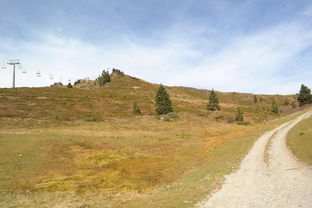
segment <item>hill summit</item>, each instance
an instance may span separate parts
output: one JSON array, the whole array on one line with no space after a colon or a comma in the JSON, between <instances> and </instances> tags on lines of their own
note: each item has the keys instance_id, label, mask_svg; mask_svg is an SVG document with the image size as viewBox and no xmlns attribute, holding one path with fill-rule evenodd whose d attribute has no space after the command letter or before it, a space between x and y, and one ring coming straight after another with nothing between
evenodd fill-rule
<instances>
[{"instance_id":1,"label":"hill summit","mask_svg":"<svg viewBox=\"0 0 312 208\"><path fill-rule=\"evenodd\" d=\"M15 118L27 118L43 120L50 119L65 121L81 120L84 121L99 121L116 117L133 117L133 105L135 101L140 108L143 115L155 116L155 96L159 85L147 82L141 79L124 74L122 71L114 69L110 76L110 81L101 87L98 83L98 80L77 80L71 89L67 89L66 85L59 87L26 88L6 89L0 89L0 114L2 119ZM286 114L293 111L293 107L289 103L296 103L296 95L290 95L285 96L279 95L256 95L248 93L226 92L216 92L220 102L221 111L215 112L211 112L206 109L209 95L211 91L186 87L165 87L172 100L174 111L179 114L187 116L203 116L208 118L226 122L233 122L235 113L237 108L241 109L248 121L256 123L265 121L275 117L270 110L273 98L281 110L281 114ZM288 105L284 105L286 99ZM258 101L255 103L255 96Z\"/></svg>"}]
</instances>

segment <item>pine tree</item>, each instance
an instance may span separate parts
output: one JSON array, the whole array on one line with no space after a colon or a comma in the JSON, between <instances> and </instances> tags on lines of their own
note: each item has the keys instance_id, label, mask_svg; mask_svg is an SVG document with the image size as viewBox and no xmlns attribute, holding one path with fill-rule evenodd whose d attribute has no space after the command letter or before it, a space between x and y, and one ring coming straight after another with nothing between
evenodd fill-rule
<instances>
[{"instance_id":1,"label":"pine tree","mask_svg":"<svg viewBox=\"0 0 312 208\"><path fill-rule=\"evenodd\" d=\"M243 122L244 121L243 112L239 109L241 108L237 108L237 112L235 118L236 121L239 122Z\"/></svg>"},{"instance_id":2,"label":"pine tree","mask_svg":"<svg viewBox=\"0 0 312 208\"><path fill-rule=\"evenodd\" d=\"M114 68L112 70L112 74L116 74L122 76L126 75L124 73L124 72L121 71L121 70Z\"/></svg>"},{"instance_id":3,"label":"pine tree","mask_svg":"<svg viewBox=\"0 0 312 208\"><path fill-rule=\"evenodd\" d=\"M75 81L74 84L75 85L82 83L84 81L81 79L79 79Z\"/></svg>"},{"instance_id":4,"label":"pine tree","mask_svg":"<svg viewBox=\"0 0 312 208\"><path fill-rule=\"evenodd\" d=\"M72 84L69 82L67 86L67 88L73 88Z\"/></svg>"},{"instance_id":5,"label":"pine tree","mask_svg":"<svg viewBox=\"0 0 312 208\"><path fill-rule=\"evenodd\" d=\"M302 84L301 87L298 98L299 105L302 106L306 104L310 104L312 103L312 99L311 90L306 86Z\"/></svg>"},{"instance_id":6,"label":"pine tree","mask_svg":"<svg viewBox=\"0 0 312 208\"><path fill-rule=\"evenodd\" d=\"M133 114L137 115L141 114L141 111L138 105L137 106L137 102L134 102L133 109Z\"/></svg>"},{"instance_id":7,"label":"pine tree","mask_svg":"<svg viewBox=\"0 0 312 208\"><path fill-rule=\"evenodd\" d=\"M102 86L106 84L107 82L111 82L109 71L103 70L102 74L98 79L99 85Z\"/></svg>"},{"instance_id":8,"label":"pine tree","mask_svg":"<svg viewBox=\"0 0 312 208\"><path fill-rule=\"evenodd\" d=\"M276 102L275 103L275 99L273 99L272 104L271 112L277 114L279 113L279 109Z\"/></svg>"},{"instance_id":9,"label":"pine tree","mask_svg":"<svg viewBox=\"0 0 312 208\"><path fill-rule=\"evenodd\" d=\"M254 95L254 103L258 103L258 99L256 95Z\"/></svg>"},{"instance_id":10,"label":"pine tree","mask_svg":"<svg viewBox=\"0 0 312 208\"><path fill-rule=\"evenodd\" d=\"M207 109L212 111L219 110L220 110L219 101L217 95L213 89L212 90L209 97L209 102L207 106Z\"/></svg>"},{"instance_id":11,"label":"pine tree","mask_svg":"<svg viewBox=\"0 0 312 208\"><path fill-rule=\"evenodd\" d=\"M168 113L173 112L172 104L170 98L165 89L161 84L157 92L155 100L156 104L156 111L159 115L163 114L167 114Z\"/></svg>"}]
</instances>

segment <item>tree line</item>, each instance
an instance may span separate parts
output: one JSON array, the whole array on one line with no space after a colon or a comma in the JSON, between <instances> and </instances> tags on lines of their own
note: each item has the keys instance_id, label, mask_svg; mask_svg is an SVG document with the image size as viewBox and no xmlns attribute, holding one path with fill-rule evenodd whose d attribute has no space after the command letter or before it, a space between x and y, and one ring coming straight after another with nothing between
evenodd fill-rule
<instances>
[{"instance_id":1,"label":"tree line","mask_svg":"<svg viewBox=\"0 0 312 208\"><path fill-rule=\"evenodd\" d=\"M166 91L163 85L160 85L160 86L157 91L155 100L156 106L156 111L159 115L166 114L173 112L172 102L171 101L169 95ZM297 101L299 102L299 106L303 106L307 104L312 104L312 99L311 90L306 86L302 84L301 87L300 92L299 90ZM208 103L206 109L212 111L221 110L221 108L219 104L219 100L218 96L214 90L212 89L209 96ZM271 108L271 112L274 114L279 114L280 110L277 103L273 97ZM242 110L239 108L237 108L235 119L238 122L244 122L244 118ZM283 105L285 105L285 106L290 104L288 99L286 98ZM256 95L254 95L254 103L258 103L258 99ZM293 107L295 107L294 104Z\"/></svg>"}]
</instances>

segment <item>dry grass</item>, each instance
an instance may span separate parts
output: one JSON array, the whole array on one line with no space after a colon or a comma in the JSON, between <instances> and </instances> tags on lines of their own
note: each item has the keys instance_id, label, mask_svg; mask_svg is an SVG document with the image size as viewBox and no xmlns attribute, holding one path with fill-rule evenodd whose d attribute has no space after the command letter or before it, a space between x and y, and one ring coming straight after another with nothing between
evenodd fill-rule
<instances>
[{"instance_id":1,"label":"dry grass","mask_svg":"<svg viewBox=\"0 0 312 208\"><path fill-rule=\"evenodd\" d=\"M222 111L208 112L205 108L209 91L182 87L173 87L167 88L180 119L173 122L160 121L155 115L153 99L158 86L126 76L114 76L112 82L102 88L83 89L43 88L0 89L0 207L188 207L204 197L222 181L223 175L232 171L250 148L257 137L265 131L290 118L281 118L268 124L262 122L279 117L271 114L269 110L273 96L261 95L264 99L263 103L253 104L253 94L227 93L219 93ZM252 125L244 126L233 123L233 117L237 107L241 107L245 114L245 120L251 121ZM132 115L132 103L136 100L145 115L139 116ZM287 98L294 100L295 96L274 96L280 104ZM286 105L285 109L290 112L290 107Z\"/></svg>"},{"instance_id":2,"label":"dry grass","mask_svg":"<svg viewBox=\"0 0 312 208\"><path fill-rule=\"evenodd\" d=\"M208 121L203 118L192 119L189 123L190 116L186 115L176 122L164 122L149 116L144 116L133 119L119 119L97 123L81 123L76 126L28 130L24 129L18 130L5 130L1 135L1 141L3 145L2 153L8 158L12 157L13 161L7 163L8 167L11 164L16 165L19 161L32 160L36 168L29 164L27 164L29 177L33 179L18 183L20 187L15 187L17 182L13 179L19 177L10 174L12 181L5 180L5 188L22 189L36 191L42 190L49 191L74 191L79 192L94 189L98 191L111 192L135 191L142 192L150 190L156 187L168 184L193 166L197 166L205 158L207 153L228 140L242 134L253 127L228 124L221 125L217 122ZM36 171L42 166L43 170L39 176L30 170ZM11 152L10 142L18 152ZM24 148L19 148L20 144ZM19 158L19 154L24 155Z\"/></svg>"},{"instance_id":3,"label":"dry grass","mask_svg":"<svg viewBox=\"0 0 312 208\"><path fill-rule=\"evenodd\" d=\"M166 122L158 120L151 116L140 116L135 119L130 118L99 122L95 123L79 122L72 126L45 128L2 130L0 136L0 191L0 207L93 207L187 207L195 203L215 188L222 180L222 176L232 171L247 152L257 137L265 131L290 118L279 119L269 124L246 126L211 121L199 116L193 116L189 114L182 114L180 120L175 122Z\"/></svg>"},{"instance_id":4,"label":"dry grass","mask_svg":"<svg viewBox=\"0 0 312 208\"><path fill-rule=\"evenodd\" d=\"M105 120L118 117L133 117L132 112L132 105L136 100L144 115L154 115L154 98L158 86L141 80L132 78L128 76L113 76L112 82L100 88L96 87L90 89L80 88L80 86L71 89L63 88L28 88L6 89L0 89L0 125L2 120L10 118L21 119L28 119L63 122L70 121L86 121L93 122ZM221 115L217 115L225 121L235 113L237 107L239 107L244 111L246 119L257 123L277 117L269 113L273 96L281 108L286 114L293 109L289 106L283 106L283 103L286 98L290 101L295 100L295 95L284 96L278 95L261 95L263 101L256 104L253 103L253 95L244 93L226 93L218 92L222 109ZM183 87L166 87L171 96L174 106L175 111L179 113L190 113L207 117L210 119L214 119L216 115L208 113L205 109L210 91Z\"/></svg>"},{"instance_id":5,"label":"dry grass","mask_svg":"<svg viewBox=\"0 0 312 208\"><path fill-rule=\"evenodd\" d=\"M312 117L309 118L302 121L289 131L287 139L287 143L290 149L298 158L311 165L312 165L312 127L311 129L312 123Z\"/></svg>"}]
</instances>

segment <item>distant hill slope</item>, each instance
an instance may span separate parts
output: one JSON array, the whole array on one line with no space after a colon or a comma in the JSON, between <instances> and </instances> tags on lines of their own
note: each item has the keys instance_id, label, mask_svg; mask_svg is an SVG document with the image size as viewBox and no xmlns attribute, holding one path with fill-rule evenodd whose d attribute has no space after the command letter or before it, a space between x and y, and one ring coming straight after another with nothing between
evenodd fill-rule
<instances>
[{"instance_id":1,"label":"distant hill slope","mask_svg":"<svg viewBox=\"0 0 312 208\"><path fill-rule=\"evenodd\" d=\"M115 117L129 117L133 116L132 111L133 104L136 100L144 115L155 115L154 106L155 108L154 100L156 91L159 85L150 83L127 75L120 75L113 73L111 77L111 82L102 87L96 85L96 81L90 81L86 83L80 83L76 85L72 89L55 87L33 88L0 89L0 119L15 118L50 119L66 121L80 120L89 121L98 121L106 119L111 119ZM206 108L210 91L185 87L166 87L170 95L173 102L174 109L177 113L185 115L192 114L231 123L237 107L241 107L249 121L254 122L260 122L275 117L271 114L270 110L273 97L285 113L292 111L292 107L283 105L286 98L291 102L296 100L295 95L282 96L280 95L256 95L263 101L254 104L254 94L232 92L232 93L217 92L220 102L222 110L217 112L208 112Z\"/></svg>"}]
</instances>

